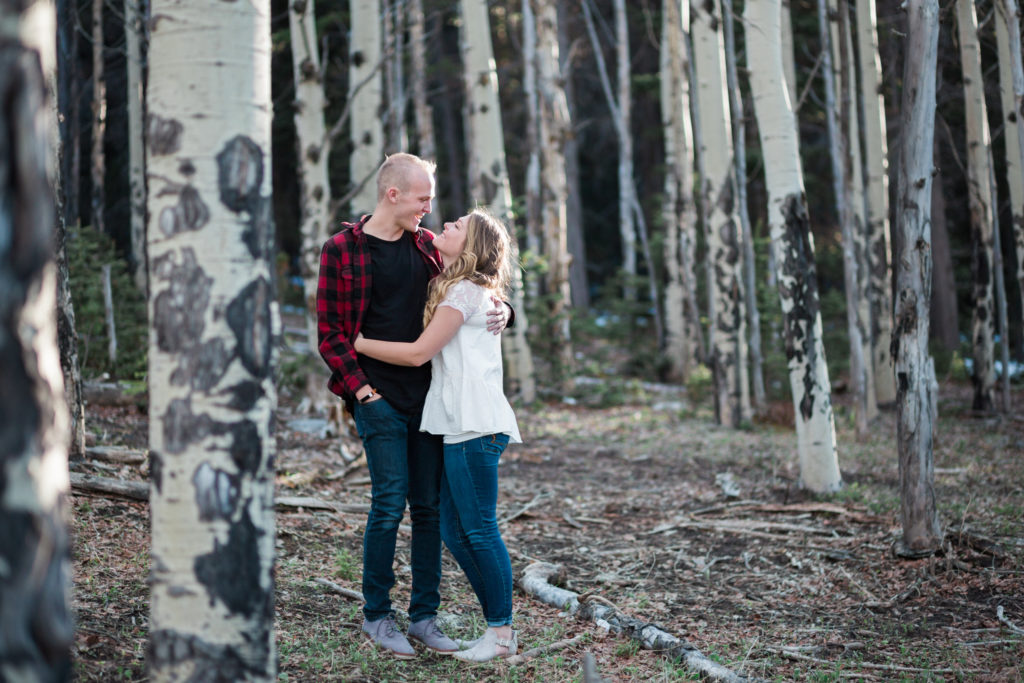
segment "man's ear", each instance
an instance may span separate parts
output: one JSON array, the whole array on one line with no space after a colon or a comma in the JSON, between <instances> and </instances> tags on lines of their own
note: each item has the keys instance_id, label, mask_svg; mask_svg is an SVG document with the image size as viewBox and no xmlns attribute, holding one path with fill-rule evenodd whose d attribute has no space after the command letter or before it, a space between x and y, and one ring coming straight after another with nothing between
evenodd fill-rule
<instances>
[{"instance_id":1,"label":"man's ear","mask_svg":"<svg viewBox=\"0 0 1024 683\"><path fill-rule=\"evenodd\" d=\"M387 189L386 194L387 198L393 203L396 203L399 195L401 191L396 187L392 186Z\"/></svg>"}]
</instances>

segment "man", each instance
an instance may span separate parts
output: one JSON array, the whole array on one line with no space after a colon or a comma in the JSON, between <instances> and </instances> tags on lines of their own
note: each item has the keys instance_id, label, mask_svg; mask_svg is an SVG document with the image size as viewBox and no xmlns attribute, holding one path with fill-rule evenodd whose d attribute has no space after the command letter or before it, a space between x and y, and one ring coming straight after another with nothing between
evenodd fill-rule
<instances>
[{"instance_id":1,"label":"man","mask_svg":"<svg viewBox=\"0 0 1024 683\"><path fill-rule=\"evenodd\" d=\"M410 367L393 365L355 354L352 342L361 331L366 337L391 341L414 342L420 335L428 282L443 269L440 254L431 246L435 235L419 225L434 200L434 164L404 152L387 157L377 173L377 204L373 212L356 223L348 223L322 247L317 299L319 351L332 372L328 386L333 393L343 397L363 441L372 483L372 499L363 541L363 630L373 642L400 658L416 657L415 651L396 625L389 592L396 582L393 568L397 531L408 500L412 527L411 555L412 575L408 636L438 653L450 654L460 647L436 625L441 573L441 545L439 525L440 485L443 467L442 438L419 431L422 408L431 377L430 366ZM506 325L505 309L501 307L491 313L490 329L497 333Z\"/></svg>"}]
</instances>

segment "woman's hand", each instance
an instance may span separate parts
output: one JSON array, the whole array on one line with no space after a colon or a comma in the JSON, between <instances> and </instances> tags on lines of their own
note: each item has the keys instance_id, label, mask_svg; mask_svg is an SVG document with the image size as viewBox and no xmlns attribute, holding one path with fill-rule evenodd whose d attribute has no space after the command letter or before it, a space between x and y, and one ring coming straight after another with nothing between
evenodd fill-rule
<instances>
[{"instance_id":1,"label":"woman's hand","mask_svg":"<svg viewBox=\"0 0 1024 683\"><path fill-rule=\"evenodd\" d=\"M487 312L487 329L494 334L500 334L505 328L509 319L508 308L502 300L492 295L491 300L496 307Z\"/></svg>"},{"instance_id":2,"label":"woman's hand","mask_svg":"<svg viewBox=\"0 0 1024 683\"><path fill-rule=\"evenodd\" d=\"M357 352L361 352L365 351L364 338L361 331L353 342L353 347Z\"/></svg>"}]
</instances>

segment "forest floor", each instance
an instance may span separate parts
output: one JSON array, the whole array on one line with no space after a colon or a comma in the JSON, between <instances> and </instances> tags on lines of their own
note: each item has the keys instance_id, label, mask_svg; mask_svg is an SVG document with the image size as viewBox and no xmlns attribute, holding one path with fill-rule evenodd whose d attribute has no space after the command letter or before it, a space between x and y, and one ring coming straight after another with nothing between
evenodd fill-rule
<instances>
[{"instance_id":1,"label":"forest floor","mask_svg":"<svg viewBox=\"0 0 1024 683\"><path fill-rule=\"evenodd\" d=\"M1016 414L979 416L970 410L970 387L943 383L935 439L935 495L946 539L939 554L917 560L898 559L892 549L900 534L895 412L884 412L865 439L855 438L850 411L838 400L835 413L844 489L832 496L814 496L799 488L795 433L790 426L760 422L743 431L717 427L709 410L682 392L635 385L620 405L600 408L552 402L517 408L525 443L508 448L500 472L499 520L517 575L533 560L561 564L565 587L673 634L737 674L764 680L1024 681L1024 391L1015 389ZM598 673L606 681L698 680L685 664L516 591L514 603L521 650L575 638L571 645L512 666L502 662L473 666L426 653L401 663L369 647L360 631L360 603L332 586L359 592L363 512L279 507L276 570L276 623L280 681L580 681L585 653L592 653ZM73 497L74 606L78 625L73 658L76 681L144 680L148 617L149 523L146 503L78 492ZM339 450L355 456L362 450L356 437L310 434L285 390L277 416L277 496L309 496L334 505L367 504L370 486L365 466L346 467ZM96 444L146 448L146 416L139 406L89 405L88 427ZM441 609L453 635L471 636L482 628L475 597L446 550ZM72 471L143 482L146 465L112 465L87 459L72 464ZM408 605L408 529L399 536L395 606Z\"/></svg>"}]
</instances>

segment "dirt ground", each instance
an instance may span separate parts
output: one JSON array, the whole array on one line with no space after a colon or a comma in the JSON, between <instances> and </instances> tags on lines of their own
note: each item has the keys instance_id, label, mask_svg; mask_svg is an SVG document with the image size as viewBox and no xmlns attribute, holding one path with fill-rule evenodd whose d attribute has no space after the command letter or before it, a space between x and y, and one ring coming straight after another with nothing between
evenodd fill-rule
<instances>
[{"instance_id":1,"label":"dirt ground","mask_svg":"<svg viewBox=\"0 0 1024 683\"><path fill-rule=\"evenodd\" d=\"M703 654L745 677L770 680L1021 681L1024 677L1024 427L1021 416L974 415L965 386L943 385L935 444L935 494L946 537L941 553L917 560L897 559L892 549L900 534L895 412L883 413L866 439L855 438L850 412L840 403L835 407L844 490L832 496L812 496L800 488L795 435L790 426L762 423L740 431L715 426L711 414L684 394L639 388L628 405L592 409L556 401L517 410L525 442L506 451L500 474L499 519L517 573L535 560L561 564L565 588L597 600L691 643ZM400 664L369 647L359 632L359 603L318 580L358 592L364 513L289 508L277 514L277 640L280 681L464 680L582 681L582 659L591 652L599 675L606 681L689 680L696 678L683 664L517 591L514 599L521 650L575 638L573 644L512 666L499 662L468 668L447 658L427 655ZM144 680L148 611L148 511L145 503L78 493L73 497L75 609L78 627L74 655L77 681ZM368 503L369 487L365 466L347 467L339 453L359 454L359 442L350 434L325 437L300 430L292 398L283 394L278 415L277 495L308 496L336 505ZM89 428L97 444L146 448L146 415L138 406L89 406ZM482 628L475 599L453 560L445 553L442 612L451 633L470 636ZM73 471L144 482L146 467L87 461L73 463ZM407 530L398 539L396 608L407 606L409 573Z\"/></svg>"}]
</instances>

